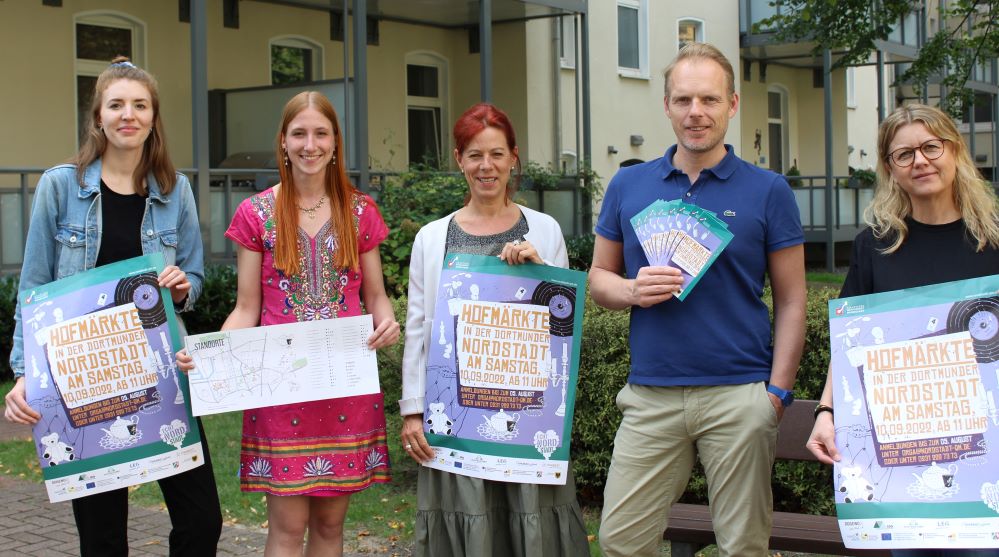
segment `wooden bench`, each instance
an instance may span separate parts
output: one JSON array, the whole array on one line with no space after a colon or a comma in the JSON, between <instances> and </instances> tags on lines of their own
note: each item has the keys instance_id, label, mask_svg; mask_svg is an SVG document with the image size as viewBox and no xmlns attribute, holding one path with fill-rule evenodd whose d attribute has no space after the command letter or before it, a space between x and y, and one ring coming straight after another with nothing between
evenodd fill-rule
<instances>
[{"instance_id":1,"label":"wooden bench","mask_svg":"<svg viewBox=\"0 0 999 557\"><path fill-rule=\"evenodd\" d=\"M849 549L843 545L836 517L782 512L774 512L773 526L769 544L769 549L847 556L890 556L889 551ZM670 542L672 557L693 557L698 550L715 543L710 512L706 505L674 504L670 511L668 527L664 534L664 539ZM780 424L776 453L776 459L806 461L816 461L815 457L804 447L814 423L812 414L818 401L799 400L787 408Z\"/></svg>"}]
</instances>

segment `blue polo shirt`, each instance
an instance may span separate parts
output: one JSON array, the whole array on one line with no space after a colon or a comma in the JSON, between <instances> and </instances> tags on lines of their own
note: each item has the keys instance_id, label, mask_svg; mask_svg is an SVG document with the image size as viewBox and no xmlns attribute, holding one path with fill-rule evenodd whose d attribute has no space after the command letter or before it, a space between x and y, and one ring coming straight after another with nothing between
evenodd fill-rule
<instances>
[{"instance_id":1,"label":"blue polo shirt","mask_svg":"<svg viewBox=\"0 0 999 557\"><path fill-rule=\"evenodd\" d=\"M674 298L649 308L632 307L630 326L631 370L628 381L637 385L668 386L743 384L769 379L772 361L772 333L767 308L761 298L769 253L803 243L804 239L796 200L786 181L778 174L753 166L735 156L731 146L726 145L727 155L713 168L703 170L693 186L681 170L672 166L675 144L659 159L620 169L608 185L595 232L608 240L622 243L627 278L634 278L641 267L649 265L629 219L654 201L678 199L710 210L727 223L733 239L682 303Z\"/></svg>"}]
</instances>

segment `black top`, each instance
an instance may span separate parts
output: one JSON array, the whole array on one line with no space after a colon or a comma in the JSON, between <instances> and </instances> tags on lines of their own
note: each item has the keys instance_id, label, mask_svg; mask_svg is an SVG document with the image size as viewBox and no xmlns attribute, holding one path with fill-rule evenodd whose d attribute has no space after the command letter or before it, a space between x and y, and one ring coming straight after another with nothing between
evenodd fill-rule
<instances>
[{"instance_id":1,"label":"black top","mask_svg":"<svg viewBox=\"0 0 999 557\"><path fill-rule=\"evenodd\" d=\"M136 194L123 195L113 191L102 180L100 184L101 192L101 239L96 265L100 266L142 255L141 238L141 227L146 207L146 197Z\"/></svg>"},{"instance_id":2,"label":"black top","mask_svg":"<svg viewBox=\"0 0 999 557\"><path fill-rule=\"evenodd\" d=\"M983 251L976 252L976 245L966 230L963 220L941 225L927 225L907 218L908 236L898 250L891 254L886 255L878 251L889 246L892 238L877 239L870 228L865 229L855 238L850 268L839 297L870 294L999 274L999 250L987 245Z\"/></svg>"}]
</instances>

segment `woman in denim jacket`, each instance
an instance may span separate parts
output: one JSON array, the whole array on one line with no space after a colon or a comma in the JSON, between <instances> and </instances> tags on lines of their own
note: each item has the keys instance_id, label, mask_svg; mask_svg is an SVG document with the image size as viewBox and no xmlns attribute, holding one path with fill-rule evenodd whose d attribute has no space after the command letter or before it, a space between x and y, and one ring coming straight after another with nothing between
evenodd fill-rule
<instances>
[{"instance_id":1,"label":"woman in denim jacket","mask_svg":"<svg viewBox=\"0 0 999 557\"><path fill-rule=\"evenodd\" d=\"M43 173L36 189L25 248L19 292L105 264L153 252L162 252L167 265L159 276L159 286L168 288L178 311L189 310L202 290L203 250L192 190L186 176L176 172L167 152L155 78L120 56L97 79L83 145L71 164L59 165ZM203 444L205 465L159 481L173 526L169 538L171 555L215 556L222 520L207 442ZM127 489L123 488L72 500L83 556L127 556ZM35 424L41 415L28 405L25 396L22 325L18 308L10 363L17 379L6 399L6 418L15 423Z\"/></svg>"}]
</instances>

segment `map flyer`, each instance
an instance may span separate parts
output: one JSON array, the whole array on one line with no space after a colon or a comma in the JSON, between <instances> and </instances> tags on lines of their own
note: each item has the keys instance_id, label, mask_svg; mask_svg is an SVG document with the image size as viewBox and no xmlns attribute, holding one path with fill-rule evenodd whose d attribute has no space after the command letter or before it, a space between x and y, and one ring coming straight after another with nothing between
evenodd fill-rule
<instances>
[{"instance_id":1,"label":"map flyer","mask_svg":"<svg viewBox=\"0 0 999 557\"><path fill-rule=\"evenodd\" d=\"M376 393L380 391L375 350L367 348L367 341L373 332L373 322L371 314L359 316L301 322L224 331L185 337L185 345L196 366L189 374L193 413L198 416L254 408Z\"/></svg>"},{"instance_id":2,"label":"map flyer","mask_svg":"<svg viewBox=\"0 0 999 557\"><path fill-rule=\"evenodd\" d=\"M200 436L189 410L186 380L178 376L174 357L180 336L169 291L158 286L157 277L164 266L162 254L155 253L107 265L19 293L23 331L26 397L29 405L43 415L32 431L50 502L63 501L165 478L198 467L204 462Z\"/></svg>"},{"instance_id":3,"label":"map flyer","mask_svg":"<svg viewBox=\"0 0 999 557\"><path fill-rule=\"evenodd\" d=\"M834 483L838 520L847 548L999 548L999 411L995 402L999 397L999 274L987 277L829 301L829 314L836 437L842 460L834 466Z\"/></svg>"},{"instance_id":4,"label":"map flyer","mask_svg":"<svg viewBox=\"0 0 999 557\"><path fill-rule=\"evenodd\" d=\"M463 475L501 481L542 484L566 484L585 296L586 273L536 264L509 265L495 257L448 253L440 279L428 352L424 431L436 457L425 466Z\"/></svg>"}]
</instances>

